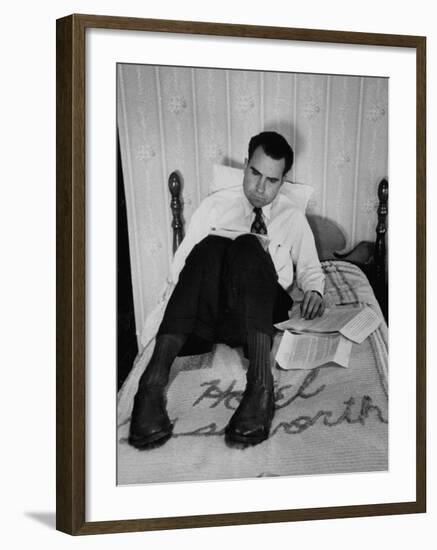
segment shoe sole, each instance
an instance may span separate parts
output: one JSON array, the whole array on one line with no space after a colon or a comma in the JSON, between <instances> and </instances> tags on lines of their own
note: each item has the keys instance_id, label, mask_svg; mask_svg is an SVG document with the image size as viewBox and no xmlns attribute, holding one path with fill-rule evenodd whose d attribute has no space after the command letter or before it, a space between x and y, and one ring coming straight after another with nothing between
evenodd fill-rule
<instances>
[{"instance_id":1,"label":"shoe sole","mask_svg":"<svg viewBox=\"0 0 437 550\"><path fill-rule=\"evenodd\" d=\"M226 442L231 444L233 443L242 444L246 446L254 446L259 444L268 439L269 433L260 436L254 437L245 436L241 434L230 432L225 432L225 438Z\"/></svg>"},{"instance_id":2,"label":"shoe sole","mask_svg":"<svg viewBox=\"0 0 437 550\"><path fill-rule=\"evenodd\" d=\"M261 435L255 436L246 436L233 431L227 426L225 430L225 442L232 445L233 443L242 445L246 446L254 446L259 444L268 439L270 432L271 426L275 413L275 408L272 408L270 415L268 427L267 432Z\"/></svg>"},{"instance_id":3,"label":"shoe sole","mask_svg":"<svg viewBox=\"0 0 437 550\"><path fill-rule=\"evenodd\" d=\"M155 448L160 446L166 442L172 435L173 430L172 428L168 431L163 431L155 433L150 436L146 438L138 438L130 436L128 440L129 444L139 450L145 450Z\"/></svg>"}]
</instances>

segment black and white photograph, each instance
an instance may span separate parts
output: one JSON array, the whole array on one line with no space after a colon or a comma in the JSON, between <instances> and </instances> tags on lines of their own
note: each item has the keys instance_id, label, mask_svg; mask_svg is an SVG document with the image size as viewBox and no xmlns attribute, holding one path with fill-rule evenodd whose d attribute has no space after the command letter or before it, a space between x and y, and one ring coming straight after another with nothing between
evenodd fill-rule
<instances>
[{"instance_id":1,"label":"black and white photograph","mask_svg":"<svg viewBox=\"0 0 437 550\"><path fill-rule=\"evenodd\" d=\"M117 63L117 485L123 485L387 471L389 467L388 425L388 231L389 227L388 110L389 78L376 77Z\"/></svg>"},{"instance_id":2,"label":"black and white photograph","mask_svg":"<svg viewBox=\"0 0 437 550\"><path fill-rule=\"evenodd\" d=\"M37 3L19 0L4 4L2 37L3 235L2 300L3 323L2 538L4 549L39 547L45 550L119 549L262 550L271 549L367 550L433 548L437 517L436 430L437 406L432 389L437 383L437 249L426 237L437 233L437 164L434 153L437 124L432 98L437 96L437 28L432 3L418 0L406 8L394 1L241 2L90 0Z\"/></svg>"}]
</instances>

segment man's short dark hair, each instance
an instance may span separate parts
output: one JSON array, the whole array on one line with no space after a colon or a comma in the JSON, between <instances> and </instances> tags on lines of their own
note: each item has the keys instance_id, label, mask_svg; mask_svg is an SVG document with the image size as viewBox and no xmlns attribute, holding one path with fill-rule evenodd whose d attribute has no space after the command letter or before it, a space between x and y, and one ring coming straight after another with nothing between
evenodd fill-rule
<instances>
[{"instance_id":1,"label":"man's short dark hair","mask_svg":"<svg viewBox=\"0 0 437 550\"><path fill-rule=\"evenodd\" d=\"M292 149L284 137L276 132L270 131L266 131L252 137L249 143L248 154L248 161L251 158L255 150L260 146L262 147L266 155L276 160L284 159L285 163L283 175L289 171L293 163L294 158L294 154Z\"/></svg>"}]
</instances>

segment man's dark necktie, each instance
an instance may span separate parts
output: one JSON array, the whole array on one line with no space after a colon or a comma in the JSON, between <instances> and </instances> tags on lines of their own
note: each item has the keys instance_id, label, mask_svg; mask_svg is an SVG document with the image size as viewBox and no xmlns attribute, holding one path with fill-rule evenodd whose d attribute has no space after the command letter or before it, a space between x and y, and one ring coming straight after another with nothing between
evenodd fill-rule
<instances>
[{"instance_id":1,"label":"man's dark necktie","mask_svg":"<svg viewBox=\"0 0 437 550\"><path fill-rule=\"evenodd\" d=\"M251 229L251 233L254 233L263 235L267 235L267 229L262 216L262 209L258 207L254 207L253 211L255 214L255 218L252 224Z\"/></svg>"}]
</instances>

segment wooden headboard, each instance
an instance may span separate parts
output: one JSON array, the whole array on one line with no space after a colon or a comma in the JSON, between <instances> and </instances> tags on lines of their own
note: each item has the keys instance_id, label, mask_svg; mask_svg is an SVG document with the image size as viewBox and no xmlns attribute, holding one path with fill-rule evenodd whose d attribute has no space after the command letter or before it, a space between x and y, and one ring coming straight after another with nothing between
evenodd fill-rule
<instances>
[{"instance_id":1,"label":"wooden headboard","mask_svg":"<svg viewBox=\"0 0 437 550\"><path fill-rule=\"evenodd\" d=\"M306 215L314 235L318 254L321 261L339 259L353 263L359 267L366 273L384 312L387 306L386 240L388 205L388 179L382 179L378 186L378 198L376 236L374 241L361 241L351 251L343 252L346 245L346 238L341 227L330 219L315 215ZM180 175L176 172L171 173L168 184L171 195L172 222L173 234L173 253L175 252L182 240L184 235L181 194L182 188Z\"/></svg>"}]
</instances>

